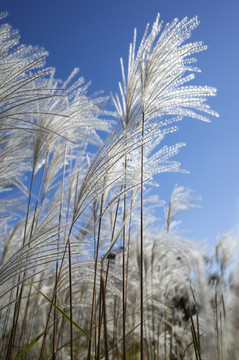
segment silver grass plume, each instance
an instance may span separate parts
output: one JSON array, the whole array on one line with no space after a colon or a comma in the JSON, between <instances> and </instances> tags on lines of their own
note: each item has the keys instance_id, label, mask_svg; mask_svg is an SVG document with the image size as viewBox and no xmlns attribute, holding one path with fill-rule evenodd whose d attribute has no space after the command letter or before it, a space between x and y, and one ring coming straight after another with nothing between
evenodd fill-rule
<instances>
[{"instance_id":1,"label":"silver grass plume","mask_svg":"<svg viewBox=\"0 0 239 360\"><path fill-rule=\"evenodd\" d=\"M123 62L121 58L122 81L119 85L120 96L112 97L122 128L125 129L130 123L132 131L141 130L141 143L139 159L141 204L140 239L140 279L141 315L140 348L141 360L143 360L144 347L143 312L143 284L143 253L144 235L143 206L144 198L143 194L145 182L152 178L145 179L144 165L148 163L145 157L145 149L149 147L148 155L152 149L153 139L156 130L159 134L159 138L163 139L164 135L176 130L176 126L171 126L173 120L168 117L175 114L177 117L188 116L206 121L209 119L203 113L217 116L216 112L212 111L205 103L208 96L216 95L215 89L209 87L187 86L183 85L193 79L196 68L191 65L194 61L191 55L205 49L201 42L183 44L190 36L193 29L199 24L196 17L189 20L185 18L180 22L176 19L170 24L166 24L163 30L163 24L159 22L159 14L150 33L148 24L142 40L136 53L136 30L133 42L130 46L127 75L124 69ZM125 331L124 327L125 321L123 321L123 357L126 357L125 342ZM167 166L172 171L178 171L178 163L172 163ZM127 177L127 168L128 156L125 154L125 177ZM123 278L124 276L124 265L125 241L123 241ZM123 300L123 314L125 310L124 298ZM143 143L147 135L147 144ZM151 175L156 170L153 166ZM126 142L129 135L126 133Z\"/></svg>"},{"instance_id":2,"label":"silver grass plume","mask_svg":"<svg viewBox=\"0 0 239 360\"><path fill-rule=\"evenodd\" d=\"M176 18L171 24L167 24L161 33L163 23L159 23L158 15L150 33L147 28L136 54L136 30L133 42L130 46L127 77L125 73L122 59L122 83L119 84L120 88L121 100L118 95L112 97L121 126L117 128L92 162L83 185L79 191L78 199L76 203L74 223L88 204L109 187L105 183L105 175L110 176L111 169L114 180L110 182L111 186L122 183L124 175L115 176L115 167L118 162L122 162L125 157L130 161L130 157L135 158L133 150L140 149L141 125L143 115L145 124L144 146L149 148L148 153L153 152L156 140L152 140L156 137L163 139L164 135L177 129L172 123L179 120L181 116L189 116L198 118L209 122L209 119L199 113L200 111L217 116L216 112L210 110L209 106L204 104L208 96L215 95L216 89L208 87L188 86L183 85L194 78L194 74L187 75L187 72L200 71L190 65L196 60L189 56L207 48L200 42L183 45L183 42L189 38L193 29L199 24L196 17L190 20L186 18L179 22ZM175 148L165 147L156 154L152 155L152 160L156 163L162 155L165 160L173 155L184 144L178 144ZM179 164L174 162L165 167L157 166L152 167L152 172L147 179L151 179L153 173L172 170L178 171ZM177 115L171 119L167 115ZM126 171L126 179L130 175ZM139 184L139 179L133 185ZM160 119L165 115L165 119ZM130 189L132 185L128 184ZM131 174L132 170L128 169Z\"/></svg>"},{"instance_id":3,"label":"silver grass plume","mask_svg":"<svg viewBox=\"0 0 239 360\"><path fill-rule=\"evenodd\" d=\"M1 174L5 174L1 178L0 186L14 185L18 187L22 186L21 176L25 172L29 170L30 146L32 140L29 135L33 127L31 120L32 114L34 111L36 102L48 96L48 90L43 88L33 89L32 84L42 77L49 75L53 69L43 68L45 64L46 51L37 47L19 45L19 36L18 31L14 30L7 24L0 25L0 129L1 137L0 141L1 155ZM6 13L2 13L1 19L5 17ZM19 135L21 132L21 143ZM34 127L36 130L37 124Z\"/></svg>"},{"instance_id":4,"label":"silver grass plume","mask_svg":"<svg viewBox=\"0 0 239 360\"><path fill-rule=\"evenodd\" d=\"M28 223L26 227L26 238L32 240L23 246L19 243L24 231L24 218L20 221L9 234L5 221L2 221L2 238L6 245L3 254L3 263L0 269L1 289L1 306L4 320L3 343L8 344L9 325L8 321L12 319L17 285L16 273L28 275L20 279L19 285L27 280L36 281L42 292L51 299L55 285L55 264L62 265L62 273L58 280L57 304L67 313L73 305L73 318L85 329L89 329L90 312L95 262L92 255L92 246L95 236L99 235L99 249L101 255L116 238L113 234L112 212L116 214L116 232L120 238L124 222L128 230L133 227L128 270L128 284L126 329L134 335L127 341L133 345L138 342L139 326L139 297L138 280L139 276L137 238L139 218L138 209L138 191L140 187L140 148L144 147L144 167L143 182L152 185L154 174L164 171L179 171L179 163L169 160L184 144L158 148L165 135L178 129L173 124L184 116L188 116L208 121L207 115L216 115L205 103L208 96L215 95L215 88L184 85L193 78L196 69L190 56L206 48L199 42L183 45L184 41L189 39L191 32L198 24L197 18L176 20L164 27L158 16L150 32L148 27L136 53L136 31L130 50L127 75L121 60L123 81L120 85L120 96L112 97L120 122L94 157L86 152L87 143L95 144L101 142L96 129L108 130L113 124L100 118L105 100L97 96L89 98L86 91L88 87L81 79L72 84L76 69L64 83L55 80L51 71L35 73L20 63L21 74L11 82L22 82L23 88L17 88L16 105L9 91L10 103L3 102L6 109L6 124L2 113L3 129L1 148L4 159L10 152L9 183L3 176L1 185L6 187L12 184L21 188L22 177L18 175L14 155L22 153L16 160L24 173L34 168L34 175L44 174L41 195L36 211L34 211L35 197L30 207ZM158 346L158 358L177 358L191 341L190 325L184 322L185 315L181 309L174 311L174 296L184 295L193 308L192 286L201 304L207 298L203 295L209 290L206 275L204 257L198 247L171 232L167 234L162 231L157 239L151 222L145 228L146 244L144 256L145 272L144 310L146 317L144 326L149 358L154 358ZM26 290L19 321L26 334L20 337L18 344L26 344L45 329L49 304L37 293ZM122 338L122 308L119 304L122 300L121 288L122 276L120 272L121 260L111 263L107 286L108 342L114 344L116 337ZM169 230L173 229L173 220L178 211L190 206L186 192L181 199L174 195ZM68 259L62 260L69 231L71 236L71 272L72 302L69 299ZM59 347L69 340L69 325L57 316ZM86 357L87 341L79 339L75 347ZM207 317L201 312L202 333L206 328L206 320L210 321L210 329L213 329L212 317ZM51 356L52 335L49 331L45 354ZM99 263L96 267L96 288L98 293L100 286L100 268ZM32 358L39 356L39 341L29 353ZM126 194L126 217L122 214L124 209L123 199ZM24 145L17 140L20 129ZM195 271L195 278L190 278L190 269ZM143 120L145 126L143 139L141 131ZM70 356L67 347L62 357ZM193 352L191 347L187 353L193 359ZM21 50L16 50L21 62ZM96 307L101 302L96 295ZM17 61L10 52L9 59ZM37 312L39 305L44 316ZM101 311L94 316L97 322ZM102 230L97 226L102 219ZM203 277L203 285L199 280L201 273ZM26 104L18 101L25 97ZM43 65L40 60L34 66ZM120 212L116 212L119 200ZM107 272L105 260L103 271ZM4 65L9 70L7 59ZM24 148L31 149L23 154ZM18 111L14 117L14 109Z\"/></svg>"},{"instance_id":5,"label":"silver grass plume","mask_svg":"<svg viewBox=\"0 0 239 360\"><path fill-rule=\"evenodd\" d=\"M196 201L202 199L198 196L193 195L192 190L190 189L186 189L185 190L183 186L178 186L176 185L171 195L167 209L165 210L166 228L167 232L171 231L181 222L179 221L175 221L175 217L181 212L189 209L193 207L197 207Z\"/></svg>"},{"instance_id":6,"label":"silver grass plume","mask_svg":"<svg viewBox=\"0 0 239 360\"><path fill-rule=\"evenodd\" d=\"M122 83L119 83L120 95L112 96L118 116L123 127L132 122L138 127L141 121L142 111L144 114L145 125L148 122L161 120L158 126L167 127L168 131L172 129L166 126L179 118L172 119L166 118L162 121L162 116L174 115L179 116L188 116L200 119L206 121L210 120L204 115L200 114L200 112L211 115L218 116L218 114L212 110L205 103L208 96L214 96L216 93L216 89L208 86L185 86L185 84L194 78L194 73L201 71L192 65L196 60L190 56L206 49L206 46L199 42L182 44L191 37L191 33L199 24L197 17L191 19L185 18L181 21L175 19L171 24L167 23L163 29L163 22L159 23L159 14L150 33L148 24L140 44L136 53L136 29L134 35L133 43L130 44L127 74L125 72L122 59L121 58Z\"/></svg>"},{"instance_id":7,"label":"silver grass plume","mask_svg":"<svg viewBox=\"0 0 239 360\"><path fill-rule=\"evenodd\" d=\"M78 70L73 71L67 80L63 83L54 79L54 70L46 68L37 70L45 65L46 52L36 47L18 46L19 37L17 32L12 30L9 25L3 25L0 29L0 65L1 89L0 96L1 110L0 114L1 130L1 158L2 174L0 182L1 190L7 190L7 187L16 186L29 196L27 212L23 201L20 212L26 211L26 220L22 219L18 223L9 215L10 221L0 223L5 229L6 239L3 239L2 266L0 272L1 286L1 308L7 306L12 316L13 312L12 308L20 288L26 280L43 278L45 274L50 273L56 262L62 259L65 247L64 236L68 223L68 210L66 210L66 217L61 205L62 199L57 193L57 185L63 188L64 181L58 182L67 174L69 166L69 160L79 166L77 150L81 149L86 164L87 157L85 150L88 143L98 144L102 142L96 130L108 131L113 123L99 116L108 114L104 109L106 99L98 94L88 97L87 92L89 84L84 84L83 77L76 81L72 81ZM43 178L38 188L27 190L23 183L26 178L26 171L32 171L32 180L37 175ZM85 255L84 242L77 244L72 243L72 256ZM27 301L31 300L30 292L26 290ZM59 218L62 218L62 225L59 227ZM3 199L2 204L8 204ZM58 241L62 235L63 241ZM7 233L6 228L10 225Z\"/></svg>"}]
</instances>

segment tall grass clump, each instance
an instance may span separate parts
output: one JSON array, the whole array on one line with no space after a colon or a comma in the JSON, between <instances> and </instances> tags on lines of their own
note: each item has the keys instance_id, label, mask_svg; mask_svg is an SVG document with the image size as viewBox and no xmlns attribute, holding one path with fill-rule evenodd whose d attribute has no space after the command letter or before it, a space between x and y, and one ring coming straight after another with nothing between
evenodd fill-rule
<instances>
[{"instance_id":1,"label":"tall grass clump","mask_svg":"<svg viewBox=\"0 0 239 360\"><path fill-rule=\"evenodd\" d=\"M77 78L78 68L64 81L56 80L53 69L45 66L46 51L37 47L19 45L19 33L6 23L0 26L0 142L1 238L0 297L1 315L0 359L8 359L173 359L236 359L238 345L234 336L238 331L237 312L238 283L236 273L237 240L233 234L226 234L217 245L215 255L210 257L202 248L177 234L175 218L179 212L194 206L191 190L175 187L165 213L165 225L159 226L152 209L160 203L158 196L150 193L156 173L182 171L179 163L171 159L184 144L166 146L164 138L178 129L176 124L186 116L209 122L208 116L217 115L206 103L207 97L215 95L215 88L187 85L199 70L194 65L194 54L207 48L200 42L188 43L193 28L198 26L198 18L176 20L164 26L158 16L151 29L148 24L140 44L136 46L136 29L129 51L127 71L121 58L122 81L119 85L119 93L108 98L99 93L88 95L88 86L82 77Z\"/></svg>"}]
</instances>

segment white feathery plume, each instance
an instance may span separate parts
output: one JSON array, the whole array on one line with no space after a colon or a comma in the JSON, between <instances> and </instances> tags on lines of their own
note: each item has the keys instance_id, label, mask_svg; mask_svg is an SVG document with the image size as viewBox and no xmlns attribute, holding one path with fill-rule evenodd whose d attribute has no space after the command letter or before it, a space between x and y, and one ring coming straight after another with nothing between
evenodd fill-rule
<instances>
[{"instance_id":1,"label":"white feathery plume","mask_svg":"<svg viewBox=\"0 0 239 360\"><path fill-rule=\"evenodd\" d=\"M207 48L201 42L189 43L183 43L190 38L192 30L198 26L199 22L196 16L191 19L185 18L181 21L175 20L170 24L166 24L163 30L163 22L159 23L159 14L150 33L148 24L140 44L136 53L136 32L135 30L133 43L130 45L127 76L124 69L123 61L121 58L122 81L119 85L120 91L120 96L116 95L112 97L118 116L123 127L130 123L134 123L136 128L141 126L142 117L146 127L148 122L157 121L159 126L163 128L158 136L162 139L167 132L177 130L177 127L169 128L168 125L174 121L180 120L178 117L188 116L206 121L209 121L208 117L200 113L218 116L216 112L210 110L209 106L204 104L208 96L213 96L217 93L215 89L207 86L187 86L184 84L194 79L194 72L200 70L190 65L196 60L190 56ZM171 115L178 116L172 120L167 117ZM151 132L153 137L154 130L152 127ZM132 125L132 132L135 128ZM162 122L163 115L165 117Z\"/></svg>"},{"instance_id":2,"label":"white feathery plume","mask_svg":"<svg viewBox=\"0 0 239 360\"><path fill-rule=\"evenodd\" d=\"M186 189L182 186L178 186L176 185L171 195L167 209L165 210L166 228L167 232L171 231L182 221L175 221L175 217L181 212L189 209L194 207L198 207L199 205L195 202L201 200L200 196L193 195L192 190L190 189Z\"/></svg>"}]
</instances>

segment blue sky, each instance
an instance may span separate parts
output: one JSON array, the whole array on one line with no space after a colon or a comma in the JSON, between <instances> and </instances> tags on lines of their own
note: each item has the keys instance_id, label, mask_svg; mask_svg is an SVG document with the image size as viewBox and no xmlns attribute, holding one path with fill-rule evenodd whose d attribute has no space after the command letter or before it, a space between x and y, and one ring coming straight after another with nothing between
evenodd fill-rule
<instances>
[{"instance_id":1,"label":"blue sky","mask_svg":"<svg viewBox=\"0 0 239 360\"><path fill-rule=\"evenodd\" d=\"M239 93L238 89L239 77L239 24L238 20L239 4L237 0L218 1L214 0L170 0L164 1L144 0L67 0L1 0L1 11L7 10L9 14L7 21L15 28L19 29L22 43L42 46L49 51L47 64L56 68L56 77L64 80L76 66L80 68L80 73L87 81L92 80L90 91L104 90L106 94L118 92L118 82L121 78L119 57L127 61L129 44L132 40L134 27L138 29L138 40L142 35L147 23L152 24L159 12L162 20L166 22L171 21L176 17L180 19L186 16L191 17L198 14L200 25L193 33L192 40L201 40L208 45L208 50L198 55L198 67L202 69L202 73L197 75L195 84L215 86L218 90L218 97L209 99L210 106L220 114L220 118L213 118L209 125L198 120L186 119L181 123L179 132L172 137L167 138L168 145L183 141L187 143L176 158L182 163L182 168L189 170L191 174L162 174L157 179L160 185L157 190L161 199L167 200L175 184L192 188L197 194L202 196L201 208L193 209L181 217L183 222L180 228L191 230L188 236L197 240L205 239L214 243L219 235L231 229L239 230L239 164L238 160L239 148ZM163 208L158 216L163 217Z\"/></svg>"}]
</instances>

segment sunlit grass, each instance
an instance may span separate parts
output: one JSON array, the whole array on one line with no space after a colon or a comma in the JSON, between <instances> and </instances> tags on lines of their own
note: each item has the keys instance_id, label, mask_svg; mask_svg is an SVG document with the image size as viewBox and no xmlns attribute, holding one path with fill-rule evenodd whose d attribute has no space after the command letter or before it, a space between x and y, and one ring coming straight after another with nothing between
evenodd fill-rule
<instances>
[{"instance_id":1,"label":"sunlit grass","mask_svg":"<svg viewBox=\"0 0 239 360\"><path fill-rule=\"evenodd\" d=\"M122 80L118 93L110 98L116 111L108 111L109 98L96 94L89 96L83 77L76 80L77 68L64 83L54 79L54 70L45 67L46 52L36 47L19 45L19 33L6 24L0 27L0 142L1 238L0 297L1 317L0 358L4 360L16 359L148 359L152 360L205 359L229 360L237 359L238 349L238 239L233 233L226 234L218 242L214 252L181 236L177 231L179 213L197 205L191 190L176 186L165 210L165 223L161 224L154 215L154 208L163 203L150 191L154 184L154 175L163 172L181 172L179 163L171 159L184 144L167 146L165 140L172 132L177 131L177 122L188 116L209 122L210 115L218 116L205 103L208 97L216 94L215 88L184 85L194 78L195 69L193 55L207 48L200 42L188 43L191 32L198 24L198 18L178 20L163 26L158 17L150 30L148 25L137 50L135 33L129 52L127 72L121 59ZM96 153L90 151L90 144L99 149ZM100 137L103 131L105 141Z\"/></svg>"}]
</instances>

